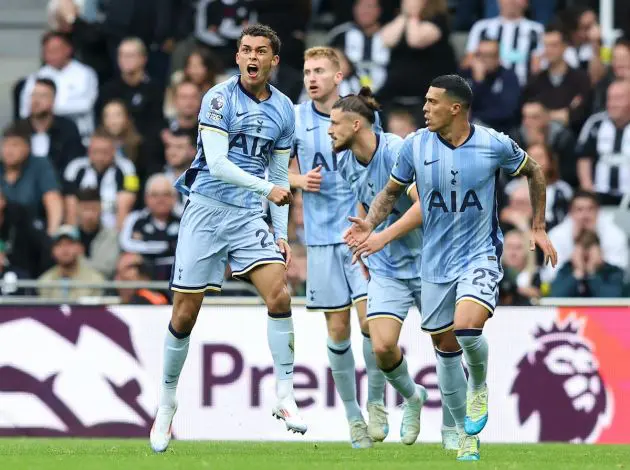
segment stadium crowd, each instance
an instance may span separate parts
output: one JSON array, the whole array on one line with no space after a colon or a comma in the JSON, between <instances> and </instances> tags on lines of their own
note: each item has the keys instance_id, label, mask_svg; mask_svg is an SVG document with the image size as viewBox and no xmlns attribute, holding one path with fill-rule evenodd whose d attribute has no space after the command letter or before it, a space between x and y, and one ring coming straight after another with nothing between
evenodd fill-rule
<instances>
[{"instance_id":1,"label":"stadium crowd","mask_svg":"<svg viewBox=\"0 0 630 470\"><path fill-rule=\"evenodd\" d=\"M262 22L275 28L283 42L280 64L271 83L297 103L306 99L301 73L303 50L317 38L336 49L343 63L342 95L355 92L369 84L382 104L384 129L404 137L423 125L422 103L429 83L437 75L457 72L468 78L474 93L471 121L506 133L544 167L547 178L547 226L559 256L559 268L542 267L540 258L529 250L529 230L532 214L526 181L501 175L498 214L504 235L502 304L529 305L541 296L572 297L620 297L628 294L630 211L630 30L623 20L630 20L628 2L618 2L618 27L624 32L610 50L603 47L597 11L589 1L493 0L478 1L414 0L108 0L51 0L48 8L50 29L41 40L42 67L16 83L13 92L15 121L3 130L0 171L0 265L4 295L21 294L70 298L104 294L103 289L15 289L9 281L17 279L74 280L97 283L103 280L169 280L184 200L171 183L186 170L196 154L197 120L202 96L210 87L236 73L234 58L237 38L246 23ZM301 196L297 191L290 212L290 236L294 258L287 275L294 295L305 294L306 267ZM165 293L142 290L117 292L126 303L167 303ZM453 32L470 31L461 54L453 47Z\"/></svg>"}]
</instances>

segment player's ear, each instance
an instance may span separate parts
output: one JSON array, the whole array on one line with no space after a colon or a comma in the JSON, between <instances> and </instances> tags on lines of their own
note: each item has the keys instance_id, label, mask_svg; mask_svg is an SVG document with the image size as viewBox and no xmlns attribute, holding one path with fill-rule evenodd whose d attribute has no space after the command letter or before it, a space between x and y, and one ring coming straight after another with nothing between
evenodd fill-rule
<instances>
[{"instance_id":1,"label":"player's ear","mask_svg":"<svg viewBox=\"0 0 630 470\"><path fill-rule=\"evenodd\" d=\"M452 115L454 115L458 114L461 110L462 107L460 103L453 103L451 106L451 111Z\"/></svg>"},{"instance_id":2,"label":"player's ear","mask_svg":"<svg viewBox=\"0 0 630 470\"><path fill-rule=\"evenodd\" d=\"M334 81L335 85L339 85L343 80L343 73L340 71L339 71L335 73L334 77Z\"/></svg>"},{"instance_id":3,"label":"player's ear","mask_svg":"<svg viewBox=\"0 0 630 470\"><path fill-rule=\"evenodd\" d=\"M280 56L278 55L274 55L272 59L271 65L275 67L276 66L279 64L280 60Z\"/></svg>"}]
</instances>

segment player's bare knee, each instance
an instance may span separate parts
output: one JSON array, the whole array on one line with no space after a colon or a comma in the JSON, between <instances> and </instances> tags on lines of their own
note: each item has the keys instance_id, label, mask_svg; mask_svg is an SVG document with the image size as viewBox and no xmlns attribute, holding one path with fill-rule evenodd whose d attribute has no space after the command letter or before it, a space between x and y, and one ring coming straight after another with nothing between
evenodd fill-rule
<instances>
[{"instance_id":1,"label":"player's bare knee","mask_svg":"<svg viewBox=\"0 0 630 470\"><path fill-rule=\"evenodd\" d=\"M437 334L431 336L434 347L440 351L445 352L454 352L459 351L461 347L458 342L454 333L454 330L449 330L449 331Z\"/></svg>"},{"instance_id":2,"label":"player's bare knee","mask_svg":"<svg viewBox=\"0 0 630 470\"><path fill-rule=\"evenodd\" d=\"M396 355L397 350L397 346L396 342L390 341L386 339L378 338L376 339L372 338L372 345L374 353L378 359L386 359L392 356Z\"/></svg>"},{"instance_id":3,"label":"player's bare knee","mask_svg":"<svg viewBox=\"0 0 630 470\"><path fill-rule=\"evenodd\" d=\"M335 312L333 313L326 313L327 328L329 337L335 341L342 341L347 340L350 336L351 330L349 312Z\"/></svg>"},{"instance_id":4,"label":"player's bare knee","mask_svg":"<svg viewBox=\"0 0 630 470\"><path fill-rule=\"evenodd\" d=\"M291 307L291 298L286 284L283 282L277 284L269 293L265 299L265 301L268 311L274 313L281 313L290 311Z\"/></svg>"}]
</instances>

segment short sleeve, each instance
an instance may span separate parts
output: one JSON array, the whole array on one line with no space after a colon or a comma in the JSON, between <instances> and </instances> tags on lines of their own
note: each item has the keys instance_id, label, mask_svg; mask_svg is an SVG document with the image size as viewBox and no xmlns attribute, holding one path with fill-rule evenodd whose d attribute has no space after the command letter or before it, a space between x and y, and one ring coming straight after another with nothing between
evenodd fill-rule
<instances>
[{"instance_id":1,"label":"short sleeve","mask_svg":"<svg viewBox=\"0 0 630 470\"><path fill-rule=\"evenodd\" d=\"M597 138L598 126L596 121L589 119L584 125L579 135L576 147L576 153L577 157L586 157L595 158L597 155Z\"/></svg>"},{"instance_id":2,"label":"short sleeve","mask_svg":"<svg viewBox=\"0 0 630 470\"><path fill-rule=\"evenodd\" d=\"M517 143L509 137L503 134L499 134L498 136L500 143L499 149L500 163L500 167L511 176L515 176L519 174L523 167L524 167L528 157L525 151L521 149Z\"/></svg>"},{"instance_id":3,"label":"short sleeve","mask_svg":"<svg viewBox=\"0 0 630 470\"><path fill-rule=\"evenodd\" d=\"M42 195L50 191L60 191L60 186L57 174L53 166L47 158L37 159L39 164L36 168L38 181L38 185Z\"/></svg>"},{"instance_id":4,"label":"short sleeve","mask_svg":"<svg viewBox=\"0 0 630 470\"><path fill-rule=\"evenodd\" d=\"M294 146L295 134L295 119L289 119L285 124L281 135L275 143L273 152L277 154L285 154L290 155ZM290 115L293 117L293 114Z\"/></svg>"},{"instance_id":5,"label":"short sleeve","mask_svg":"<svg viewBox=\"0 0 630 470\"><path fill-rule=\"evenodd\" d=\"M201 129L213 130L223 134L228 134L229 122L232 110L230 101L225 88L219 89L212 89L203 97L199 118L199 125Z\"/></svg>"},{"instance_id":6,"label":"short sleeve","mask_svg":"<svg viewBox=\"0 0 630 470\"><path fill-rule=\"evenodd\" d=\"M396 161L392 169L390 177L393 181L403 186L407 186L413 182L415 178L415 171L413 163L413 136L405 139L401 147Z\"/></svg>"}]
</instances>

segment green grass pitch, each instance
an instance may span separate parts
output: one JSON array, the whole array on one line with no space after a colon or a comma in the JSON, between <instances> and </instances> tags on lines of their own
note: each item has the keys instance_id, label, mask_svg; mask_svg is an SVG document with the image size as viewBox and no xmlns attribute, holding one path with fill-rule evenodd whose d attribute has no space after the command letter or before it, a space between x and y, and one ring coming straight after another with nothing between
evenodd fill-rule
<instances>
[{"instance_id":1,"label":"green grass pitch","mask_svg":"<svg viewBox=\"0 0 630 470\"><path fill-rule=\"evenodd\" d=\"M146 440L26 439L0 439L0 467L4 470L107 470L114 469L153 470L190 470L195 469L224 470L291 470L314 469L362 470L445 469L469 467L479 469L524 469L541 470L545 469L580 470L630 469L630 446L598 446L557 444L519 445L482 445L481 462L456 462L454 453L445 451L437 444L418 444L409 447L398 444L383 444L369 450L353 450L347 444L329 443L224 442L181 441L173 443L167 452L159 455L152 452Z\"/></svg>"}]
</instances>

